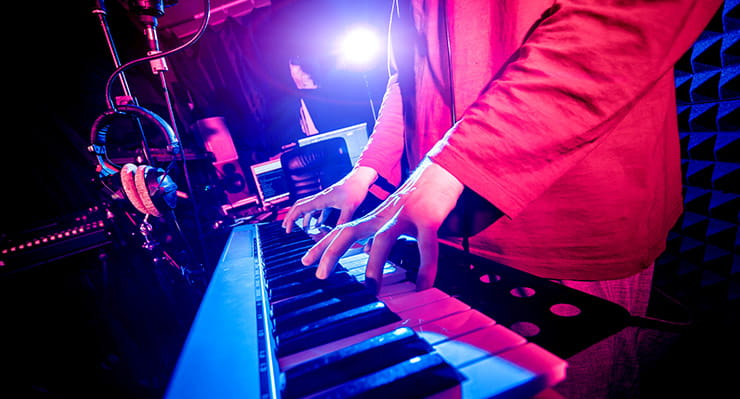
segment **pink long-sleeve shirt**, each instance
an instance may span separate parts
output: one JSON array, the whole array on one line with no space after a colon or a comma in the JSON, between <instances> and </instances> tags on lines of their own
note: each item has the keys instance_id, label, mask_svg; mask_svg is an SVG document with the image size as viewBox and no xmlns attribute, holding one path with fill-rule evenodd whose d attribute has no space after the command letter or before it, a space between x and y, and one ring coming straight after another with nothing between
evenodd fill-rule
<instances>
[{"instance_id":1,"label":"pink long-sleeve shirt","mask_svg":"<svg viewBox=\"0 0 740 399\"><path fill-rule=\"evenodd\" d=\"M720 0L587 1L569 0L446 0L411 0L411 8L394 8L391 31L395 64L375 129L359 164L370 167L396 185L402 180L402 155L412 169L438 144L430 158L503 212L504 216L469 240L472 252L542 277L558 279L595 280L622 278L647 268L665 248L666 235L682 211L680 155L673 69L675 62L688 50L721 4ZM413 41L412 53L400 51L403 38ZM453 97L456 124L452 126L451 106ZM410 30L404 31L403 20L411 21ZM448 44L451 49L451 62L446 61Z\"/></svg>"}]
</instances>

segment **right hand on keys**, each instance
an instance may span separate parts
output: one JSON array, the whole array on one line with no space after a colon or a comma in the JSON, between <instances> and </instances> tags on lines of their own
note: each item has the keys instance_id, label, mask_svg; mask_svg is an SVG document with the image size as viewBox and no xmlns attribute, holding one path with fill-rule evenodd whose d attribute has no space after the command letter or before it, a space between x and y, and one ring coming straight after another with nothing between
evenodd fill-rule
<instances>
[{"instance_id":1,"label":"right hand on keys","mask_svg":"<svg viewBox=\"0 0 740 399\"><path fill-rule=\"evenodd\" d=\"M433 286L437 272L438 250L438 230L455 206L465 186L445 169L427 159L421 163L403 185L372 211L359 219L346 223L341 223L309 249L301 260L304 265L319 264L315 275L321 279L327 278L334 268L337 262L354 243L371 239L367 246L369 257L366 267L365 280L366 284L370 282L377 291L382 285L383 267L389 256L393 246L401 235L408 235L417 238L420 258L416 289L421 291Z\"/></svg>"},{"instance_id":2,"label":"right hand on keys","mask_svg":"<svg viewBox=\"0 0 740 399\"><path fill-rule=\"evenodd\" d=\"M303 218L302 228L306 229L311 218L319 211L325 212L332 208L340 210L340 215L337 221L337 225L349 222L356 210L365 199L368 193L369 188L377 178L377 172L372 168L360 166L354 169L340 181L316 194L298 200L287 213L281 225L288 234L293 230L297 218Z\"/></svg>"}]
</instances>

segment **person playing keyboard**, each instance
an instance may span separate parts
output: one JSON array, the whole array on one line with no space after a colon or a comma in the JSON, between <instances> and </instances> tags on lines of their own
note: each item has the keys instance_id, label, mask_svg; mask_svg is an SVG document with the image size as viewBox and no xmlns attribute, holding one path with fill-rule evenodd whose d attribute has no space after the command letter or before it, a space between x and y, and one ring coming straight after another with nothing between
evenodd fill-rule
<instances>
[{"instance_id":1,"label":"person playing keyboard","mask_svg":"<svg viewBox=\"0 0 740 399\"><path fill-rule=\"evenodd\" d=\"M381 283L382 267L396 238L405 234L417 237L421 260L417 289L431 288L436 278L438 233L450 230L445 222L472 211L468 196L493 209L484 220L474 220L483 231L463 231L464 240L444 236L449 242L467 245L473 253L544 278L557 280L618 303L634 314L645 313L655 258L664 250L667 233L682 211L680 160L674 94L673 65L691 46L720 5L722 1L624 2L518 0L457 2L438 0L440 6L422 6L418 0L397 0L390 23L391 75L373 134L356 167L344 179L316 195L297 201L287 214L282 225L289 232L297 219L332 206L342 211L336 228L308 251L302 261L307 265L318 263L317 277L326 279L339 257L356 241L372 238L366 278ZM385 199L376 209L357 220L350 219L369 191ZM399 186L395 192L383 194L375 183L379 177Z\"/></svg>"}]
</instances>

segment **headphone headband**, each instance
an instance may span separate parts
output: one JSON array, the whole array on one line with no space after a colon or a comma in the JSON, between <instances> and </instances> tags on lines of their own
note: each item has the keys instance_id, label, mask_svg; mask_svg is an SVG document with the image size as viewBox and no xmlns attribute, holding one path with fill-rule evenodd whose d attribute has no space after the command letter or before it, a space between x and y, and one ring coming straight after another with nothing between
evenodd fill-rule
<instances>
[{"instance_id":1,"label":"headphone headband","mask_svg":"<svg viewBox=\"0 0 740 399\"><path fill-rule=\"evenodd\" d=\"M91 129L91 145L88 150L95 154L101 167L100 174L103 176L111 175L120 171L120 167L114 163L107 160L106 151L106 143L108 131L116 118L131 116L135 116L140 117L156 126L167 142L167 152L173 155L179 154L181 150L180 143L173 129L166 121L156 114L142 107L135 105L122 105L115 109L109 109L102 114L95 120Z\"/></svg>"}]
</instances>

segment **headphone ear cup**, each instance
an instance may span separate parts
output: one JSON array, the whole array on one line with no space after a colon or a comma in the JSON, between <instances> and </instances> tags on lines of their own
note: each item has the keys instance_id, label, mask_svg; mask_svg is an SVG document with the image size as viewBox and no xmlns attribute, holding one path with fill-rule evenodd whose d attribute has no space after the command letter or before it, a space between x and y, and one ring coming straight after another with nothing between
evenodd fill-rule
<instances>
[{"instance_id":1,"label":"headphone ear cup","mask_svg":"<svg viewBox=\"0 0 740 399\"><path fill-rule=\"evenodd\" d=\"M139 197L142 201L143 205L146 209L148 214L158 217L162 216L160 209L175 208L176 198L177 186L164 170L147 165L140 165L135 174L135 182Z\"/></svg>"},{"instance_id":2,"label":"headphone ear cup","mask_svg":"<svg viewBox=\"0 0 740 399\"><path fill-rule=\"evenodd\" d=\"M147 176L154 168L148 165L140 165L135 174L135 179L136 189L145 209L147 214L150 214L156 217L161 217L162 215L155 205L153 198L158 193L158 188L155 186L153 191L150 191L150 187L147 183Z\"/></svg>"},{"instance_id":3,"label":"headphone ear cup","mask_svg":"<svg viewBox=\"0 0 740 399\"><path fill-rule=\"evenodd\" d=\"M128 162L120 169L120 177L123 188L127 198L136 209L142 213L146 214L149 211L140 197L135 181L135 176L137 172L137 166Z\"/></svg>"}]
</instances>

